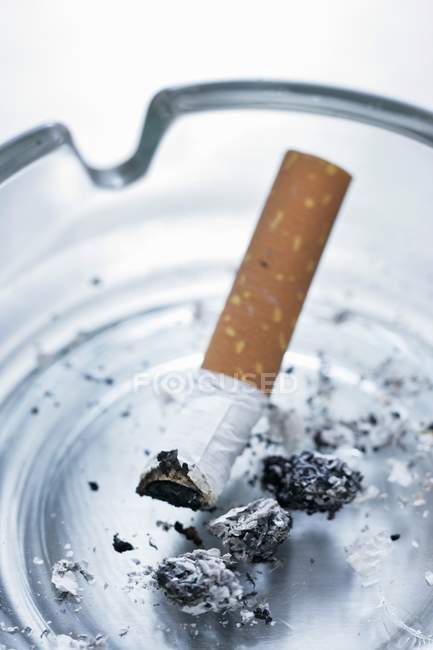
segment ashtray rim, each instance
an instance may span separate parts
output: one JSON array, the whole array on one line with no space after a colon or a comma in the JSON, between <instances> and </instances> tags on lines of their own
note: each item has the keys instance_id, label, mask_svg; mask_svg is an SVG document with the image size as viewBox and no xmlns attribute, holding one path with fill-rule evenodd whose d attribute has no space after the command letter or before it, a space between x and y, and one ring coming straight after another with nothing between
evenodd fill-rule
<instances>
[{"instance_id":1,"label":"ashtray rim","mask_svg":"<svg viewBox=\"0 0 433 650\"><path fill-rule=\"evenodd\" d=\"M47 123L27 131L0 146L0 187L10 178L33 163L65 145L71 150L95 185L107 189L120 189L139 179L145 175L165 133L177 118L186 114L220 110L242 109L278 110L331 116L363 123L394 132L433 147L433 112L411 104L382 96L340 87L289 81L241 80L204 83L168 88L159 91L152 99L147 110L137 147L132 156L119 165L107 169L95 168L87 164L74 142L73 136L67 126L60 123Z\"/></svg>"}]
</instances>

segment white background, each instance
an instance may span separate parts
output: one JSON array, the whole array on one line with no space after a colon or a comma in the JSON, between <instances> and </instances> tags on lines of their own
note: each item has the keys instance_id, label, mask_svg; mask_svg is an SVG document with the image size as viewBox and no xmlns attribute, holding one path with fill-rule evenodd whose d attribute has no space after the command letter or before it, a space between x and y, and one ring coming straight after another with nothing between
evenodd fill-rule
<instances>
[{"instance_id":1,"label":"white background","mask_svg":"<svg viewBox=\"0 0 433 650\"><path fill-rule=\"evenodd\" d=\"M113 164L131 153L136 141L146 105L157 90L165 86L196 81L231 78L265 78L316 81L376 92L406 100L433 109L433 0L264 0L260 2L239 0L195 1L181 0L0 0L0 143L41 122L56 120L68 124L85 156L95 164Z\"/></svg>"}]
</instances>

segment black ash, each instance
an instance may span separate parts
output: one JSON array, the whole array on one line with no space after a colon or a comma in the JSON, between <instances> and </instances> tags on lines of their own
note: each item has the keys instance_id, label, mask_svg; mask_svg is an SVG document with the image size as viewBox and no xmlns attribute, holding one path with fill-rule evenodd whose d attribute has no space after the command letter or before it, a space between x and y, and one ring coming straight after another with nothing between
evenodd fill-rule
<instances>
[{"instance_id":1,"label":"black ash","mask_svg":"<svg viewBox=\"0 0 433 650\"><path fill-rule=\"evenodd\" d=\"M129 551L134 550L134 546L130 543L127 541L120 539L118 533L116 533L113 537L113 547L115 551L119 553L123 553Z\"/></svg>"},{"instance_id":2,"label":"black ash","mask_svg":"<svg viewBox=\"0 0 433 650\"><path fill-rule=\"evenodd\" d=\"M267 625L272 623L273 619L268 606L258 606L254 611L254 615L256 619L263 620Z\"/></svg>"},{"instance_id":3,"label":"black ash","mask_svg":"<svg viewBox=\"0 0 433 650\"><path fill-rule=\"evenodd\" d=\"M245 506L231 509L225 514L212 521L208 525L209 531L221 540L233 557L238 560L254 562L264 562L273 560L278 546L288 537L292 524L292 517L272 498L261 498Z\"/></svg>"},{"instance_id":4,"label":"black ash","mask_svg":"<svg viewBox=\"0 0 433 650\"><path fill-rule=\"evenodd\" d=\"M188 476L189 468L187 463L180 463L178 457L178 450L174 449L169 451L161 451L157 457L159 467L148 475L142 476L139 484L136 489L136 493L142 496L146 495L159 500L165 501L177 507L187 507L193 510L197 510L203 507L203 500L201 495Z\"/></svg>"},{"instance_id":5,"label":"black ash","mask_svg":"<svg viewBox=\"0 0 433 650\"><path fill-rule=\"evenodd\" d=\"M344 462L334 457L326 457L310 451L305 451L287 458L280 456L270 456L265 459L262 481L263 488L272 492L280 505L286 509L302 510L310 514L318 512L327 512L329 520L335 517L335 513L344 505L351 502L362 488L363 475L358 471L353 470Z\"/></svg>"},{"instance_id":6,"label":"black ash","mask_svg":"<svg viewBox=\"0 0 433 650\"><path fill-rule=\"evenodd\" d=\"M200 615L210 611L220 613L225 611L236 610L242 606L243 589L236 574L231 567L232 561L229 554L221 556L219 549L202 550L198 549L190 553L186 553L177 557L169 558L162 561L155 571L155 577L158 584L168 599L178 605L184 612L194 615Z\"/></svg>"},{"instance_id":7,"label":"black ash","mask_svg":"<svg viewBox=\"0 0 433 650\"><path fill-rule=\"evenodd\" d=\"M158 454L157 459L159 463L159 469L163 475L169 476L171 472L179 472L184 475L187 476L189 468L185 462L181 465L178 459L178 450L176 449L174 450L166 451L162 451Z\"/></svg>"},{"instance_id":8,"label":"black ash","mask_svg":"<svg viewBox=\"0 0 433 650\"><path fill-rule=\"evenodd\" d=\"M185 527L180 521L176 521L174 525L174 529L180 534L186 537L190 541L192 541L195 545L199 547L203 546L203 542L197 530L194 526Z\"/></svg>"},{"instance_id":9,"label":"black ash","mask_svg":"<svg viewBox=\"0 0 433 650\"><path fill-rule=\"evenodd\" d=\"M97 482L93 481L88 481L88 484L91 491L97 491L99 490L99 486Z\"/></svg>"}]
</instances>

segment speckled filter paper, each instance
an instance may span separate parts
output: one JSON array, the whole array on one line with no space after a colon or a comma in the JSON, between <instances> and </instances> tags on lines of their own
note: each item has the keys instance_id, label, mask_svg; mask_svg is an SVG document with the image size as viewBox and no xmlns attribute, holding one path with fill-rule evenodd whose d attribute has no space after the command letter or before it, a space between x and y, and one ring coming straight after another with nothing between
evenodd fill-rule
<instances>
[{"instance_id":1,"label":"speckled filter paper","mask_svg":"<svg viewBox=\"0 0 433 650\"><path fill-rule=\"evenodd\" d=\"M338 166L314 156L290 150L285 156L277 176L210 343L203 364L204 368L253 383L265 393L270 394L283 357L293 332L307 293L351 178L349 174Z\"/></svg>"}]
</instances>

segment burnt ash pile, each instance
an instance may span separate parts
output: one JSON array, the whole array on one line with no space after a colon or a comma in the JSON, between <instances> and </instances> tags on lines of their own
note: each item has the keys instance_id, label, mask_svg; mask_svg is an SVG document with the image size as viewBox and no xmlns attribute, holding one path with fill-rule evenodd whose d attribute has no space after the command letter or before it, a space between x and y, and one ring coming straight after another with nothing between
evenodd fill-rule
<instances>
[{"instance_id":1,"label":"burnt ash pile","mask_svg":"<svg viewBox=\"0 0 433 650\"><path fill-rule=\"evenodd\" d=\"M232 560L230 555L221 555L219 550L214 548L209 550L199 550L163 560L155 571L155 579L167 598L179 606L182 611L194 615L199 615L209 612L219 613L238 609L242 606L243 589L237 575L232 569Z\"/></svg>"},{"instance_id":2,"label":"burnt ash pile","mask_svg":"<svg viewBox=\"0 0 433 650\"><path fill-rule=\"evenodd\" d=\"M295 454L287 458L280 456L268 456L264 461L262 484L263 488L273 493L279 504L289 510L301 510L309 514L320 512L328 513L328 519L334 518L335 514L342 506L351 502L362 488L363 477L360 472L352 469L344 462L335 457L328 457L309 451L305 451L300 454Z\"/></svg>"},{"instance_id":3,"label":"burnt ash pile","mask_svg":"<svg viewBox=\"0 0 433 650\"><path fill-rule=\"evenodd\" d=\"M225 514L212 521L208 525L209 531L221 540L231 554L236 560L253 562L254 563L274 560L276 551L279 545L286 540L289 535L292 525L292 517L272 498L261 498L245 506L231 509Z\"/></svg>"}]
</instances>

